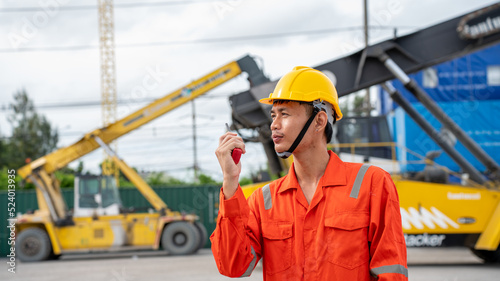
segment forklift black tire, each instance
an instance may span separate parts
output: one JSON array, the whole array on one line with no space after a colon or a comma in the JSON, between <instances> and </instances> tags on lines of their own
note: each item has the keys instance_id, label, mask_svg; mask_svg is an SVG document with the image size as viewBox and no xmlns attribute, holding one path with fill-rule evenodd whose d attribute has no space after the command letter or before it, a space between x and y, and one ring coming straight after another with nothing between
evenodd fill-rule
<instances>
[{"instance_id":1,"label":"forklift black tire","mask_svg":"<svg viewBox=\"0 0 500 281\"><path fill-rule=\"evenodd\" d=\"M481 250L471 249L471 250L475 255L483 260L484 260L485 263L500 263L500 246L494 251Z\"/></svg>"},{"instance_id":2,"label":"forklift black tire","mask_svg":"<svg viewBox=\"0 0 500 281\"><path fill-rule=\"evenodd\" d=\"M46 260L51 256L52 250L51 244L48 236L45 230L35 227L31 227L33 228L28 228L20 232L17 238L16 245L16 252L20 260L26 262L32 262Z\"/></svg>"},{"instance_id":3,"label":"forklift black tire","mask_svg":"<svg viewBox=\"0 0 500 281\"><path fill-rule=\"evenodd\" d=\"M197 220L194 224L198 231L200 235L200 243L198 249L199 249L203 248L206 243L208 238L208 234L206 229L202 223L198 221Z\"/></svg>"},{"instance_id":4,"label":"forklift black tire","mask_svg":"<svg viewBox=\"0 0 500 281\"><path fill-rule=\"evenodd\" d=\"M163 248L171 255L184 255L191 254L197 251L200 243L200 234L196 227L191 223L183 221L179 221L177 222L173 222L168 224L163 231L162 235L161 244Z\"/></svg>"}]
</instances>

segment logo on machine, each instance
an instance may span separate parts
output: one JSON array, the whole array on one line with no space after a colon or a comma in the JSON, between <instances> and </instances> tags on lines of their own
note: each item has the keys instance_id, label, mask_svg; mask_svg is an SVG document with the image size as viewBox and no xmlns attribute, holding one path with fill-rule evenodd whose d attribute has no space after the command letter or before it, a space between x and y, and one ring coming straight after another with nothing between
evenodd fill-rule
<instances>
[{"instance_id":1,"label":"logo on machine","mask_svg":"<svg viewBox=\"0 0 500 281\"><path fill-rule=\"evenodd\" d=\"M198 90L216 81L217 80L222 78L228 74L232 70L228 69L224 69L212 76L204 80L200 81L200 82L189 87L186 87L180 90L176 95L172 96L168 96L169 98L150 108L144 109L144 116L149 116L159 111L168 106L172 103L182 98L187 98L191 96L193 92Z\"/></svg>"},{"instance_id":2,"label":"logo on machine","mask_svg":"<svg viewBox=\"0 0 500 281\"><path fill-rule=\"evenodd\" d=\"M480 10L467 15L462 18L458 25L457 30L461 38L466 39L476 39L480 38L496 33L500 31L500 17L498 13L500 6L500 4L496 4Z\"/></svg>"},{"instance_id":3,"label":"logo on machine","mask_svg":"<svg viewBox=\"0 0 500 281\"><path fill-rule=\"evenodd\" d=\"M434 229L438 227L442 229L447 229L451 227L458 229L459 225L436 208L431 206L429 210L421 206L418 210L410 206L407 211L403 208L400 208L402 221L402 225L403 229L411 229L414 227L417 229L424 229L425 226L430 229Z\"/></svg>"},{"instance_id":4,"label":"logo on machine","mask_svg":"<svg viewBox=\"0 0 500 281\"><path fill-rule=\"evenodd\" d=\"M405 241L407 247L438 247L442 246L443 242L446 238L446 235L441 234L437 234L431 235L424 233L425 234L414 235L410 235L404 234Z\"/></svg>"},{"instance_id":5,"label":"logo on machine","mask_svg":"<svg viewBox=\"0 0 500 281\"><path fill-rule=\"evenodd\" d=\"M173 102L182 97L190 97L193 92L198 90L216 81L217 80L222 78L227 75L230 71L230 69L225 69L221 71L210 77L205 80L200 81L199 83L195 84L190 87L187 87L182 89L180 94L171 99L172 103Z\"/></svg>"},{"instance_id":6,"label":"logo on machine","mask_svg":"<svg viewBox=\"0 0 500 281\"><path fill-rule=\"evenodd\" d=\"M481 198L481 193L477 192L478 193L468 193L460 192L458 193L448 192L447 195L448 200L480 200Z\"/></svg>"},{"instance_id":7,"label":"logo on machine","mask_svg":"<svg viewBox=\"0 0 500 281\"><path fill-rule=\"evenodd\" d=\"M472 224L476 222L476 219L471 217L462 217L457 219L458 223L463 224Z\"/></svg>"}]
</instances>

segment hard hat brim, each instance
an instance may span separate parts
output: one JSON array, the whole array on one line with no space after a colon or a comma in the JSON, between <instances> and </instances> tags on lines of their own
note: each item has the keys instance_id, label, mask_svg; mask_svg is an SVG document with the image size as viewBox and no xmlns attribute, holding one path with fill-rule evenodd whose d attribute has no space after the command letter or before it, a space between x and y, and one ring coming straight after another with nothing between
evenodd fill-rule
<instances>
[{"instance_id":1,"label":"hard hat brim","mask_svg":"<svg viewBox=\"0 0 500 281\"><path fill-rule=\"evenodd\" d=\"M259 100L260 103L272 105L274 100L273 98L264 98Z\"/></svg>"},{"instance_id":2,"label":"hard hat brim","mask_svg":"<svg viewBox=\"0 0 500 281\"><path fill-rule=\"evenodd\" d=\"M260 103L272 105L274 101L278 100L287 101L304 102L311 102L315 100L309 100L302 98L298 99L290 98L292 97L283 98L279 98L273 97L275 98L268 97L270 98L264 98L259 100ZM270 96L274 95L271 92Z\"/></svg>"}]
</instances>

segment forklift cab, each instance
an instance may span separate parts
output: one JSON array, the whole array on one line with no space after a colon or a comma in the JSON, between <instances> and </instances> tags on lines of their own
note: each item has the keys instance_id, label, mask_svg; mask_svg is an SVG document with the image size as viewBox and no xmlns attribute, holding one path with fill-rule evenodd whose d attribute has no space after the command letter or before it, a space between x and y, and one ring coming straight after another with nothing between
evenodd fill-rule
<instances>
[{"instance_id":1,"label":"forklift cab","mask_svg":"<svg viewBox=\"0 0 500 281\"><path fill-rule=\"evenodd\" d=\"M119 214L122 205L115 179L113 176L97 176L81 175L76 177L75 177L74 216L75 217L106 216Z\"/></svg>"}]
</instances>

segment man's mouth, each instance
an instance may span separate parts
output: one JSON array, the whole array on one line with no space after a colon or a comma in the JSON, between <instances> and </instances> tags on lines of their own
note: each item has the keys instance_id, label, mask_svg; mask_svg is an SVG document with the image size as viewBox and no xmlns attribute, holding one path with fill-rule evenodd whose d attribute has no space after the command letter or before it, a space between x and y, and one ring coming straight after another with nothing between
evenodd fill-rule
<instances>
[{"instance_id":1,"label":"man's mouth","mask_svg":"<svg viewBox=\"0 0 500 281\"><path fill-rule=\"evenodd\" d=\"M273 135L272 133L272 138L274 143L276 144L280 142L283 138L283 135L274 133Z\"/></svg>"}]
</instances>

